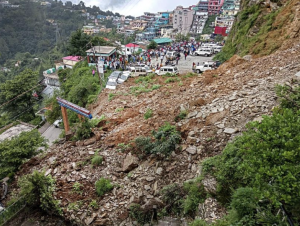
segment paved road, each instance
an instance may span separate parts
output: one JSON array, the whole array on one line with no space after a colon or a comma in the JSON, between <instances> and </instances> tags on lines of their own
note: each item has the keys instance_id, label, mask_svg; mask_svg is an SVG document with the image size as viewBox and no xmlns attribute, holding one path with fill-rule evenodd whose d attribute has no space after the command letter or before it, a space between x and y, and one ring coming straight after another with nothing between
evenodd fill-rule
<instances>
[{"instance_id":1,"label":"paved road","mask_svg":"<svg viewBox=\"0 0 300 226\"><path fill-rule=\"evenodd\" d=\"M44 137L47 139L48 139L48 145L51 146L55 140L59 139L59 136L62 131L62 130L58 128L54 128L56 127L52 125L41 135Z\"/></svg>"}]
</instances>

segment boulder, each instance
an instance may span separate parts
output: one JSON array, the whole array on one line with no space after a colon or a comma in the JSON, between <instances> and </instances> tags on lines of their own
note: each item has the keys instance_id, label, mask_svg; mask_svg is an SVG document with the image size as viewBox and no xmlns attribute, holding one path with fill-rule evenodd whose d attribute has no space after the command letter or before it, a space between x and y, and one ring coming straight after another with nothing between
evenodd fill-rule
<instances>
[{"instance_id":1,"label":"boulder","mask_svg":"<svg viewBox=\"0 0 300 226\"><path fill-rule=\"evenodd\" d=\"M124 160L122 170L124 172L129 172L138 166L138 158L134 156L130 153L129 153Z\"/></svg>"}]
</instances>

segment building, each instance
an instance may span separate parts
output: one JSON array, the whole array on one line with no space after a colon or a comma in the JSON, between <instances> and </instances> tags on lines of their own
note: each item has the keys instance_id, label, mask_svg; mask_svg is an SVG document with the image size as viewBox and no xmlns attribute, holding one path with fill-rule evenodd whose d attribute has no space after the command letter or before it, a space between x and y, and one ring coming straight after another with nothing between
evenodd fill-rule
<instances>
[{"instance_id":1,"label":"building","mask_svg":"<svg viewBox=\"0 0 300 226\"><path fill-rule=\"evenodd\" d=\"M97 15L97 19L104 20L108 17L107 16L101 15Z\"/></svg>"},{"instance_id":2,"label":"building","mask_svg":"<svg viewBox=\"0 0 300 226\"><path fill-rule=\"evenodd\" d=\"M54 86L59 87L60 85L59 79L56 68L53 68L49 69L43 72L43 75L45 79L45 84L48 86Z\"/></svg>"},{"instance_id":3,"label":"building","mask_svg":"<svg viewBox=\"0 0 300 226\"><path fill-rule=\"evenodd\" d=\"M87 58L89 66L94 66L102 59L108 59L109 57L113 57L112 58L116 56L116 47L108 46L96 46L86 51L87 54Z\"/></svg>"},{"instance_id":4,"label":"building","mask_svg":"<svg viewBox=\"0 0 300 226\"><path fill-rule=\"evenodd\" d=\"M234 22L235 18L234 16L228 16L224 15L226 16L217 16L215 20L215 26L218 27L225 27L229 29L227 30L231 30L232 27Z\"/></svg>"},{"instance_id":5,"label":"building","mask_svg":"<svg viewBox=\"0 0 300 226\"><path fill-rule=\"evenodd\" d=\"M208 8L209 0L200 0L197 6L197 9L196 10L200 12L208 12Z\"/></svg>"},{"instance_id":6,"label":"building","mask_svg":"<svg viewBox=\"0 0 300 226\"><path fill-rule=\"evenodd\" d=\"M228 32L227 34L227 27L222 27L216 26L214 32L214 34L222 35L223 36L227 36Z\"/></svg>"},{"instance_id":7,"label":"building","mask_svg":"<svg viewBox=\"0 0 300 226\"><path fill-rule=\"evenodd\" d=\"M193 21L190 32L194 34L202 34L204 27L208 18L208 12L202 12L198 11L200 12L195 12Z\"/></svg>"},{"instance_id":8,"label":"building","mask_svg":"<svg viewBox=\"0 0 300 226\"><path fill-rule=\"evenodd\" d=\"M183 33L181 34L187 35L190 31L191 26L193 22L194 10L193 10L189 8L184 8L181 6L176 6L178 7L174 10L173 21L173 28L178 30L178 33Z\"/></svg>"},{"instance_id":9,"label":"building","mask_svg":"<svg viewBox=\"0 0 300 226\"><path fill-rule=\"evenodd\" d=\"M147 21L141 20L134 20L130 22L130 24L132 27L132 29L140 30L141 31L145 29L147 27L148 23Z\"/></svg>"},{"instance_id":10,"label":"building","mask_svg":"<svg viewBox=\"0 0 300 226\"><path fill-rule=\"evenodd\" d=\"M139 45L132 43L130 43L125 46L126 48L126 54L129 54L127 53L131 54L139 51L139 47L140 49Z\"/></svg>"},{"instance_id":11,"label":"building","mask_svg":"<svg viewBox=\"0 0 300 226\"><path fill-rule=\"evenodd\" d=\"M211 15L217 15L221 13L221 9L223 5L224 1L225 0L209 0L208 7L208 14Z\"/></svg>"},{"instance_id":12,"label":"building","mask_svg":"<svg viewBox=\"0 0 300 226\"><path fill-rule=\"evenodd\" d=\"M81 56L67 56L62 58L63 59L63 63L66 68L73 68L74 65L83 60Z\"/></svg>"}]
</instances>

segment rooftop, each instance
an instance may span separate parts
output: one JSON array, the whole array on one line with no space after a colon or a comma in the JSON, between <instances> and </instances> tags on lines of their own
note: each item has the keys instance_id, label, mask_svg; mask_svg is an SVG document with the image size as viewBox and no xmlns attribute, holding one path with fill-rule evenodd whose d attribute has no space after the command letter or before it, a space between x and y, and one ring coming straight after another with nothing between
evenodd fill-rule
<instances>
[{"instance_id":1,"label":"rooftop","mask_svg":"<svg viewBox=\"0 0 300 226\"><path fill-rule=\"evenodd\" d=\"M62 58L63 60L67 60L76 61L78 62L82 60L82 57L80 56L67 56Z\"/></svg>"},{"instance_id":2,"label":"rooftop","mask_svg":"<svg viewBox=\"0 0 300 226\"><path fill-rule=\"evenodd\" d=\"M34 129L35 127L29 124L23 123L21 121L21 124L11 127L4 132L0 135L0 142L1 142L7 139L10 139L19 135L23 132L28 132Z\"/></svg>"},{"instance_id":3,"label":"rooftop","mask_svg":"<svg viewBox=\"0 0 300 226\"><path fill-rule=\"evenodd\" d=\"M157 39L153 39L153 41L154 41L158 44L160 44L169 43L173 41L169 38L159 38Z\"/></svg>"},{"instance_id":4,"label":"rooftop","mask_svg":"<svg viewBox=\"0 0 300 226\"><path fill-rule=\"evenodd\" d=\"M86 51L88 53L93 53L95 50L95 53L102 54L108 54L113 53L116 49L116 47L108 46L96 46Z\"/></svg>"}]
</instances>

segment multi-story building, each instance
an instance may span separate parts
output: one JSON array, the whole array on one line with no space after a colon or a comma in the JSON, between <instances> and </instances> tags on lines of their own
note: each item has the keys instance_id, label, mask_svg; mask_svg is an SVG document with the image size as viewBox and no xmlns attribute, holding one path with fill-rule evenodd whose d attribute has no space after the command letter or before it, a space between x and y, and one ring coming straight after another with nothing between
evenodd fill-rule
<instances>
[{"instance_id":1,"label":"multi-story building","mask_svg":"<svg viewBox=\"0 0 300 226\"><path fill-rule=\"evenodd\" d=\"M130 22L130 26L131 25L133 29L142 30L143 30L147 27L148 23L147 21L141 20L134 20Z\"/></svg>"},{"instance_id":2,"label":"multi-story building","mask_svg":"<svg viewBox=\"0 0 300 226\"><path fill-rule=\"evenodd\" d=\"M208 14L211 15L217 15L221 13L221 9L223 5L224 1L225 0L209 0L208 7Z\"/></svg>"},{"instance_id":3,"label":"multi-story building","mask_svg":"<svg viewBox=\"0 0 300 226\"><path fill-rule=\"evenodd\" d=\"M202 34L205 24L208 18L208 12L195 12L194 18L193 21L190 32L196 34Z\"/></svg>"},{"instance_id":4,"label":"multi-story building","mask_svg":"<svg viewBox=\"0 0 300 226\"><path fill-rule=\"evenodd\" d=\"M178 7L174 10L173 23L173 28L178 30L178 33L183 33L181 34L187 35L190 31L190 30L193 20L194 13L195 11L189 8L184 8L181 6L176 6Z\"/></svg>"},{"instance_id":5,"label":"multi-story building","mask_svg":"<svg viewBox=\"0 0 300 226\"><path fill-rule=\"evenodd\" d=\"M226 28L230 30L231 29L234 22L235 17L233 16L228 16L225 15L221 16L217 16L215 20L215 26L218 27L228 27Z\"/></svg>"},{"instance_id":6,"label":"multi-story building","mask_svg":"<svg viewBox=\"0 0 300 226\"><path fill-rule=\"evenodd\" d=\"M197 11L204 12L208 12L208 8L209 0L200 0L197 6L195 7L197 7Z\"/></svg>"}]
</instances>

